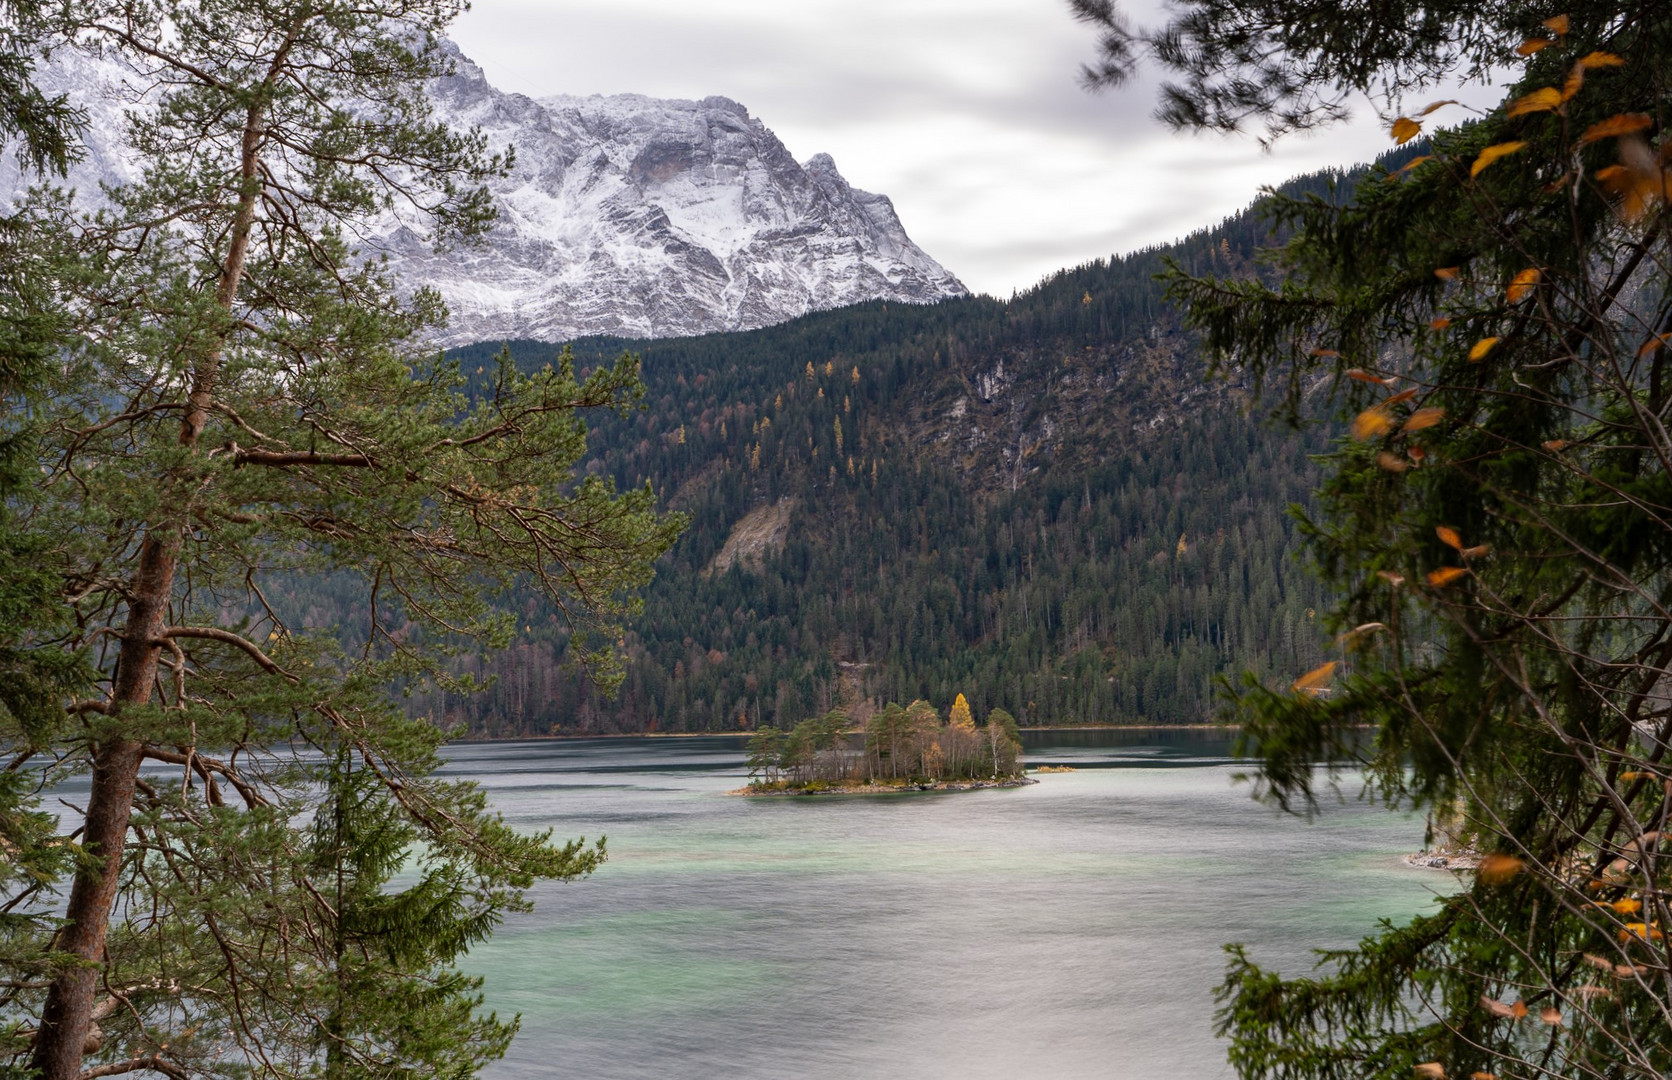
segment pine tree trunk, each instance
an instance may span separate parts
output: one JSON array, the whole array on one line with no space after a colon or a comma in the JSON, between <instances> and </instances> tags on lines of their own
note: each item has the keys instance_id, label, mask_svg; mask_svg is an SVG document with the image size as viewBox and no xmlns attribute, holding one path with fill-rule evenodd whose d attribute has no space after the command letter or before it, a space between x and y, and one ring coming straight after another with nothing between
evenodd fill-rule
<instances>
[{"instance_id":1,"label":"pine tree trunk","mask_svg":"<svg viewBox=\"0 0 1672 1080\"><path fill-rule=\"evenodd\" d=\"M81 846L97 863L80 869L74 879L66 912L67 923L56 939L54 950L76 962L58 975L50 986L37 1039L33 1064L42 1080L76 1080L91 1026L91 1015L119 873L144 746L135 740L114 737L97 745ZM179 533L148 536L142 546L136 585L120 647L113 710L148 703L156 675L159 638L164 629L180 545Z\"/></svg>"},{"instance_id":2,"label":"pine tree trunk","mask_svg":"<svg viewBox=\"0 0 1672 1080\"><path fill-rule=\"evenodd\" d=\"M109 925L144 747L139 741L116 737L97 745L82 845L97 863L77 870L66 911L67 924L54 942L54 951L76 962L55 978L48 991L32 1062L41 1080L75 1080L81 1070ZM125 707L148 704L154 684L188 509L183 501L172 508L174 521L149 530L142 544L112 692L110 713L116 719ZM249 107L240 147L241 196L231 223L228 250L217 281L215 301L229 315L243 275L255 213L265 102L259 98ZM226 339L224 333L197 363L179 436L181 447L195 448L206 424Z\"/></svg>"}]
</instances>

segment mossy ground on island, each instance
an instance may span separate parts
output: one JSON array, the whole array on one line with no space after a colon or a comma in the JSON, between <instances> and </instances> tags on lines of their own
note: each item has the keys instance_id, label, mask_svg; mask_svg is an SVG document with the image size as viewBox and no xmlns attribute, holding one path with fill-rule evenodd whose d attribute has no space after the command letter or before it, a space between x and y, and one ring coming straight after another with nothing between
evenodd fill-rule
<instances>
[{"instance_id":1,"label":"mossy ground on island","mask_svg":"<svg viewBox=\"0 0 1672 1080\"><path fill-rule=\"evenodd\" d=\"M1033 782L1023 775L1020 740L1013 717L1002 709L992 709L984 725L977 726L964 695L959 694L945 718L927 701L918 700L905 707L892 703L873 714L865 724L862 744L856 744L848 715L839 709L803 721L789 732L764 727L750 740L748 763L751 782L743 794L883 793L1018 786Z\"/></svg>"}]
</instances>

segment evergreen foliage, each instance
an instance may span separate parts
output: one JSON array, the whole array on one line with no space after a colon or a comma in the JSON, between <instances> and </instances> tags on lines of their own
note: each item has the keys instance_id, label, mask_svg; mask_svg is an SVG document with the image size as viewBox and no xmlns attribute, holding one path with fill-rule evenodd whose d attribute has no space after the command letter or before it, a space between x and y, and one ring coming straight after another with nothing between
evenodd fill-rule
<instances>
[{"instance_id":1,"label":"evergreen foliage","mask_svg":"<svg viewBox=\"0 0 1672 1080\"><path fill-rule=\"evenodd\" d=\"M1207 721L1220 677L1248 667L1268 675L1313 665L1323 656L1314 619L1329 595L1297 562L1298 537L1284 507L1310 501L1321 434L1273 434L1235 377L1205 389L1194 339L1180 331L1156 276L1169 266L1249 272L1273 233L1256 209L1169 247L1066 270L1005 303L981 296L924 307L873 302L747 333L665 341L582 340L572 350L582 369L631 348L641 357L647 410L593 426L587 467L625 487L648 482L692 521L663 565L625 639L633 660L618 697L607 701L564 673L565 633L537 603L524 604L522 640L494 661L466 660L466 670L496 681L480 696L423 701L471 734L497 736L569 731L716 730L789 725L840 705L860 720L886 700L947 699L964 687L977 711L1000 706L1024 724ZM727 539L751 511L778 522L783 543L732 559ZM1295 196L1344 197L1352 178L1321 174L1285 187ZM339 607L324 588L294 596L306 618L329 623ZM464 371L484 379L498 344L455 350ZM509 348L525 370L558 353L556 347L518 341Z\"/></svg>"},{"instance_id":2,"label":"evergreen foliage","mask_svg":"<svg viewBox=\"0 0 1672 1080\"><path fill-rule=\"evenodd\" d=\"M1315 975L1283 979L1234 949L1220 1016L1242 1077L1663 1077L1672 1033L1672 908L1663 841L1672 804L1668 513L1672 458L1664 421L1672 404L1671 216L1672 10L1665 5L1385 5L1344 18L1337 4L1187 1L1162 31L1130 32L1092 2L1075 6L1106 26L1104 61L1116 66L1145 51L1178 70L1177 118L1193 126L1260 117L1276 132L1330 118L1346 90L1409 89L1448 71L1515 70L1503 104L1479 120L1431 135L1431 157L1359 187L1350 205L1291 198L1274 206L1294 237L1263 279L1175 275L1171 286L1211 349L1282 386L1292 405L1323 377L1351 432L1331 452L1318 509L1304 520L1309 546L1338 602L1328 621L1342 652L1287 685L1248 677L1233 713L1262 754L1265 790L1285 805L1307 806L1315 795L1314 762L1352 753L1361 724L1377 732L1362 760L1373 796L1461 819L1488 853L1476 877L1432 914L1323 957ZM1436 120L1414 107L1392 127L1405 140Z\"/></svg>"},{"instance_id":3,"label":"evergreen foliage","mask_svg":"<svg viewBox=\"0 0 1672 1080\"><path fill-rule=\"evenodd\" d=\"M401 302L378 264L361 259L347 239L371 218L398 206L439 241L468 243L492 218L482 181L501 167L474 133L454 133L432 119L424 85L448 66L437 37L461 6L449 0L388 3L94 0L56 9L41 44L103 51L138 70L129 137L146 165L135 182L107 189L96 212L37 191L0 236L6 284L0 439L7 451L0 548L4 555L0 737L11 760L0 785L0 832L6 839L1 1061L45 1080L144 1072L175 1077L467 1077L502 1051L514 1025L480 1014L478 984L452 967L538 879L583 877L603 859L603 847L515 833L489 811L482 791L435 777L442 734L429 718L393 707L392 688L468 690L451 665L457 652L506 642L512 617L495 603L521 589L566 613L573 653L606 682L617 675L619 624L680 522L657 514L653 493L576 475L587 410L631 409L642 390L630 357L576 375L566 358L520 373L506 360L474 387L421 340L442 314L432 295ZM351 619L323 634L289 622L267 596L315 575L331 579ZM40 809L41 793L74 774L88 775L91 794L60 832ZM409 858L416 884L393 880Z\"/></svg>"}]
</instances>

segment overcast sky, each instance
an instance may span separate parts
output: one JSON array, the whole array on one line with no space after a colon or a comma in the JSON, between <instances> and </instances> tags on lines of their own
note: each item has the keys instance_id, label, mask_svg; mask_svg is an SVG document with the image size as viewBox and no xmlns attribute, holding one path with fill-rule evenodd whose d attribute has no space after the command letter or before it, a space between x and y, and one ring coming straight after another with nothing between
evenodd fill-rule
<instances>
[{"instance_id":1,"label":"overcast sky","mask_svg":"<svg viewBox=\"0 0 1672 1080\"><path fill-rule=\"evenodd\" d=\"M479 0L455 27L454 38L498 88L531 96L627 92L691 99L717 94L736 99L778 136L800 161L827 151L853 186L890 196L911 238L973 289L1005 297L1058 269L1182 236L1246 206L1260 187L1316 168L1366 161L1390 146L1385 124L1366 103L1349 122L1318 136L1286 138L1269 154L1252 138L1175 134L1153 120L1154 82L1089 95L1077 83L1078 66L1093 56L1094 32L1072 19L1063 0Z\"/></svg>"}]
</instances>

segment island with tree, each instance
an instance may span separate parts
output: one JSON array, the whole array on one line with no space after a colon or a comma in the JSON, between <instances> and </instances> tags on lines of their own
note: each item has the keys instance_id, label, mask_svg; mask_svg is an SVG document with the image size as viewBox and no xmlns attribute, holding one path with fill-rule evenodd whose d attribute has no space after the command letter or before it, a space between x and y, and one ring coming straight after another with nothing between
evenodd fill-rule
<instances>
[{"instance_id":1,"label":"island with tree","mask_svg":"<svg viewBox=\"0 0 1672 1080\"><path fill-rule=\"evenodd\" d=\"M1014 717L1002 708L990 710L985 724L977 725L965 696L960 693L945 718L932 704L919 699L904 707L892 702L867 718L861 743L848 714L839 708L804 720L788 731L767 727L756 732L748 745L749 784L741 793L754 795L956 790L1017 786L1035 782L1025 776L1019 735Z\"/></svg>"}]
</instances>

